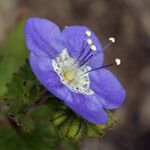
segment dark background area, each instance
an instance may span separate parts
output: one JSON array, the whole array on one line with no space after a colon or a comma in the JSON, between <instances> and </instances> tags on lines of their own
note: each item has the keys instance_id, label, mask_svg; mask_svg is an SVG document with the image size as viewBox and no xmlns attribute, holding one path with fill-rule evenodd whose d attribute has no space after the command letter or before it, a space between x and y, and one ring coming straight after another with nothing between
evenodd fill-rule
<instances>
[{"instance_id":1,"label":"dark background area","mask_svg":"<svg viewBox=\"0 0 150 150\"><path fill-rule=\"evenodd\" d=\"M84 139L80 147L81 150L99 150L97 149L106 150L146 150L150 149L150 1L148 0L76 0L0 0L0 44L6 39L13 27L23 18L32 16L48 18L58 24L62 29L64 26L75 25L83 25L87 26L93 30L101 40L103 46L108 43L108 38L112 36L116 38L116 43L114 44L105 51L105 64L111 63L116 57L122 59L122 66L111 68L112 72L116 75L123 85L127 92L126 102L116 111L119 117L119 123L112 129L106 132L102 139L94 139L92 140Z\"/></svg>"}]
</instances>

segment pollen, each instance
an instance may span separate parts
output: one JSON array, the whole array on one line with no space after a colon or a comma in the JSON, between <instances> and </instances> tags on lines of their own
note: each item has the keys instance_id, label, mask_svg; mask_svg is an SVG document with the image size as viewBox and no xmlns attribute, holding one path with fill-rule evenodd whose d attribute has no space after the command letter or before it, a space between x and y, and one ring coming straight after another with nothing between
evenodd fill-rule
<instances>
[{"instance_id":1,"label":"pollen","mask_svg":"<svg viewBox=\"0 0 150 150\"><path fill-rule=\"evenodd\" d=\"M90 48L91 50L96 51L96 46L95 45L91 45Z\"/></svg>"},{"instance_id":2,"label":"pollen","mask_svg":"<svg viewBox=\"0 0 150 150\"><path fill-rule=\"evenodd\" d=\"M109 40L110 41L113 43L115 43L115 38L114 37L110 37Z\"/></svg>"},{"instance_id":3,"label":"pollen","mask_svg":"<svg viewBox=\"0 0 150 150\"><path fill-rule=\"evenodd\" d=\"M70 82L72 82L75 77L75 71L71 70L68 71L67 70L64 74L65 79Z\"/></svg>"},{"instance_id":4,"label":"pollen","mask_svg":"<svg viewBox=\"0 0 150 150\"><path fill-rule=\"evenodd\" d=\"M116 65L120 65L121 64L121 60L118 58L116 58L115 61Z\"/></svg>"},{"instance_id":5,"label":"pollen","mask_svg":"<svg viewBox=\"0 0 150 150\"><path fill-rule=\"evenodd\" d=\"M91 36L91 32L90 31L86 31L86 34L89 38Z\"/></svg>"},{"instance_id":6,"label":"pollen","mask_svg":"<svg viewBox=\"0 0 150 150\"><path fill-rule=\"evenodd\" d=\"M90 46L92 44L92 40L91 39L87 39L87 42Z\"/></svg>"}]
</instances>

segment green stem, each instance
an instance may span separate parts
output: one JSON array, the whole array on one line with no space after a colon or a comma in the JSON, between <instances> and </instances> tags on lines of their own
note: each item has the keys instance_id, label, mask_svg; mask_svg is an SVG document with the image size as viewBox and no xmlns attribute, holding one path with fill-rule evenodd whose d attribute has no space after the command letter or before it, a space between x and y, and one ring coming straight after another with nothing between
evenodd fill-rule
<instances>
[{"instance_id":1,"label":"green stem","mask_svg":"<svg viewBox=\"0 0 150 150\"><path fill-rule=\"evenodd\" d=\"M46 91L36 102L35 100L35 103L31 105L24 105L23 108L24 112L29 113L33 111L37 108L41 106L45 103L48 98L53 96L50 92Z\"/></svg>"},{"instance_id":2,"label":"green stem","mask_svg":"<svg viewBox=\"0 0 150 150\"><path fill-rule=\"evenodd\" d=\"M7 114L6 113L6 117L8 121L12 128L14 128L17 134L20 135L20 129L17 123L12 117Z\"/></svg>"},{"instance_id":3,"label":"green stem","mask_svg":"<svg viewBox=\"0 0 150 150\"><path fill-rule=\"evenodd\" d=\"M59 132L56 128L56 145L55 150L60 150L61 141L59 136Z\"/></svg>"}]
</instances>

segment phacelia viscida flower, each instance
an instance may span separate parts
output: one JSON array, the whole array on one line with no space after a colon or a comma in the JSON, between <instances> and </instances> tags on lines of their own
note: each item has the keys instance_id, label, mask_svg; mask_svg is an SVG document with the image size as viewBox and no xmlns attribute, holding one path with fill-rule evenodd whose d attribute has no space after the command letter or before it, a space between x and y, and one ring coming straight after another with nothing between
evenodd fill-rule
<instances>
[{"instance_id":1,"label":"phacelia viscida flower","mask_svg":"<svg viewBox=\"0 0 150 150\"><path fill-rule=\"evenodd\" d=\"M58 26L54 23L46 19L36 18L31 18L27 20L25 27L25 34L27 46L30 51L30 55L29 59L31 67L34 73L37 78L45 88L61 100L68 106L72 109L77 113L87 120L95 124L102 124L108 122L108 116L104 109L113 109L119 107L125 98L125 91L120 83L117 79L107 68L107 67L120 64L120 59L116 59L114 63L106 66L102 66L103 62L103 55L104 49L110 45L110 44L115 42L115 38L110 38L110 43L103 49L98 39L94 33L88 28L84 26L71 26L67 27L61 32Z\"/></svg>"}]
</instances>

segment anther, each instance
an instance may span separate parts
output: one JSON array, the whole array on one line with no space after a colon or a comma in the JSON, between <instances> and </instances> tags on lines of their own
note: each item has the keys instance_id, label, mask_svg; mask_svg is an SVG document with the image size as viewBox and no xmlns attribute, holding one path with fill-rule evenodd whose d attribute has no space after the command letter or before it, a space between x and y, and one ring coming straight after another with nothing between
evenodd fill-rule
<instances>
[{"instance_id":1,"label":"anther","mask_svg":"<svg viewBox=\"0 0 150 150\"><path fill-rule=\"evenodd\" d=\"M110 37L109 40L110 42L115 43L115 38L114 37Z\"/></svg>"},{"instance_id":2,"label":"anther","mask_svg":"<svg viewBox=\"0 0 150 150\"><path fill-rule=\"evenodd\" d=\"M91 45L90 48L91 50L96 51L96 46L95 45Z\"/></svg>"},{"instance_id":3,"label":"anther","mask_svg":"<svg viewBox=\"0 0 150 150\"><path fill-rule=\"evenodd\" d=\"M120 65L121 64L121 60L118 58L116 58L115 61L116 65Z\"/></svg>"},{"instance_id":4,"label":"anther","mask_svg":"<svg viewBox=\"0 0 150 150\"><path fill-rule=\"evenodd\" d=\"M117 66L121 64L121 60L118 58L116 58L115 61L115 63L113 63L99 67L85 72L82 74L80 75L82 76L84 74L94 71L104 68L112 67L113 66L117 65Z\"/></svg>"},{"instance_id":5,"label":"anther","mask_svg":"<svg viewBox=\"0 0 150 150\"><path fill-rule=\"evenodd\" d=\"M91 39L87 39L87 42L90 46L92 44L92 40Z\"/></svg>"},{"instance_id":6,"label":"anther","mask_svg":"<svg viewBox=\"0 0 150 150\"><path fill-rule=\"evenodd\" d=\"M90 31L86 31L86 34L89 38L91 36L91 32Z\"/></svg>"}]
</instances>

